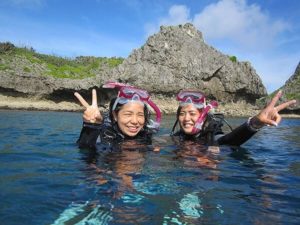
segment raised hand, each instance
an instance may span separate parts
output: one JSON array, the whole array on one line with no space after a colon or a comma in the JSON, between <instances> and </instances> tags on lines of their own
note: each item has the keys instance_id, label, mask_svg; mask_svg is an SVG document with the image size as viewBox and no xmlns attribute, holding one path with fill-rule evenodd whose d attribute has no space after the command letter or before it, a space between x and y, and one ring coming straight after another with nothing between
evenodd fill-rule
<instances>
[{"instance_id":1,"label":"raised hand","mask_svg":"<svg viewBox=\"0 0 300 225\"><path fill-rule=\"evenodd\" d=\"M95 89L93 89L92 92L92 105L89 105L83 97L77 92L74 93L75 96L79 101L85 108L85 110L83 114L83 120L84 122L101 124L103 120L103 118L98 107L97 100L97 94Z\"/></svg>"},{"instance_id":2,"label":"raised hand","mask_svg":"<svg viewBox=\"0 0 300 225\"><path fill-rule=\"evenodd\" d=\"M278 113L282 110L290 106L291 105L296 104L296 100L291 100L281 104L277 106L275 106L278 101L282 95L282 91L278 91L271 101L258 115L254 116L251 120L251 125L256 128L259 128L264 126L265 125L277 126L280 123L281 119L281 115Z\"/></svg>"}]
</instances>

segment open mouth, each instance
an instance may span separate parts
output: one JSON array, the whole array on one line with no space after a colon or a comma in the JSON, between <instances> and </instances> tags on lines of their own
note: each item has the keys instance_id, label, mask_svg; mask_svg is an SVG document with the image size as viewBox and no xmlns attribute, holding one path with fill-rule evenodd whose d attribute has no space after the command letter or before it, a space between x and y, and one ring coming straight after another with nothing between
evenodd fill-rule
<instances>
[{"instance_id":1,"label":"open mouth","mask_svg":"<svg viewBox=\"0 0 300 225\"><path fill-rule=\"evenodd\" d=\"M185 128L190 128L194 126L194 124L187 123L182 126Z\"/></svg>"},{"instance_id":2,"label":"open mouth","mask_svg":"<svg viewBox=\"0 0 300 225\"><path fill-rule=\"evenodd\" d=\"M139 127L128 127L129 132L133 133L137 133L139 131Z\"/></svg>"}]
</instances>

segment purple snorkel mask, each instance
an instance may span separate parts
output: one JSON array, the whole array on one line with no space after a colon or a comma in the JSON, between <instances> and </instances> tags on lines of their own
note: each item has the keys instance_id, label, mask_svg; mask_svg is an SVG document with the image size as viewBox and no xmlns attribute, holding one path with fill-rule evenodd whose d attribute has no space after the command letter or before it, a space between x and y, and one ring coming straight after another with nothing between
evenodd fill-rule
<instances>
[{"instance_id":1,"label":"purple snorkel mask","mask_svg":"<svg viewBox=\"0 0 300 225\"><path fill-rule=\"evenodd\" d=\"M184 91L180 91L177 95L177 99L179 102L181 107L182 106L189 104L193 104L196 108L201 109L202 109L202 111L193 128L192 133L195 134L201 131L204 122L209 112L212 108L216 108L219 104L215 101L211 101L208 105L206 102L206 99L204 94L200 92L196 91L182 90Z\"/></svg>"},{"instance_id":2,"label":"purple snorkel mask","mask_svg":"<svg viewBox=\"0 0 300 225\"><path fill-rule=\"evenodd\" d=\"M161 112L159 108L156 105L150 98L150 96L148 92L142 89L137 88L133 86L128 85L121 83L108 81L102 86L105 88L118 88L119 90L117 98L112 108L114 110L119 102L124 104L130 101L137 101L148 104L155 112L156 114L156 121L150 120L150 125L146 125L150 128L159 129L159 128L161 121Z\"/></svg>"}]
</instances>

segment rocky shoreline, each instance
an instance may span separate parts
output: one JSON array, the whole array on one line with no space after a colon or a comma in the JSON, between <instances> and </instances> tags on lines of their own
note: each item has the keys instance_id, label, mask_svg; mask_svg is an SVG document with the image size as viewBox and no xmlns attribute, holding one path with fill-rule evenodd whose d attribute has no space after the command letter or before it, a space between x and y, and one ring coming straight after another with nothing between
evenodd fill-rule
<instances>
[{"instance_id":1,"label":"rocky shoreline","mask_svg":"<svg viewBox=\"0 0 300 225\"><path fill-rule=\"evenodd\" d=\"M55 102L50 100L20 97L16 97L8 96L0 94L0 109L15 110L25 110L48 111L52 111L75 112L79 112L83 111L83 107L77 103L74 96L74 102L63 101L59 102ZM247 117L255 115L260 111L257 107L245 102L240 102L238 103L234 103L220 104L218 108L215 112L219 112L224 113L225 116L230 117ZM175 114L178 104L175 99L167 98L155 98L154 96L153 100L161 109L163 114ZM294 118L300 118L300 115L290 114L284 114L283 117ZM103 112L108 108L107 105L104 107L100 107Z\"/></svg>"}]
</instances>

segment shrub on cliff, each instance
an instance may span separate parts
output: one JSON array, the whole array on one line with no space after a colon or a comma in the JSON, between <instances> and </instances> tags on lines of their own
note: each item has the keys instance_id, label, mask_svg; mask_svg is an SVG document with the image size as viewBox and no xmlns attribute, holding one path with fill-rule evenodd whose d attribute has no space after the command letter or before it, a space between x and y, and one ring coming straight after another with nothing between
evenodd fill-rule
<instances>
[{"instance_id":1,"label":"shrub on cliff","mask_svg":"<svg viewBox=\"0 0 300 225\"><path fill-rule=\"evenodd\" d=\"M15 49L15 47L12 43L8 42L0 42L0 52L1 54L4 53L11 51L14 49Z\"/></svg>"}]
</instances>

